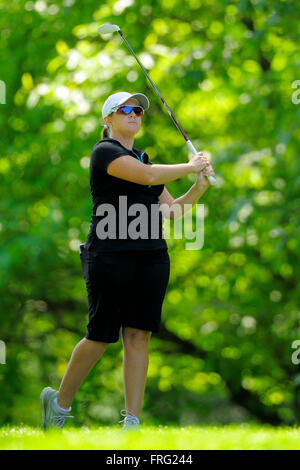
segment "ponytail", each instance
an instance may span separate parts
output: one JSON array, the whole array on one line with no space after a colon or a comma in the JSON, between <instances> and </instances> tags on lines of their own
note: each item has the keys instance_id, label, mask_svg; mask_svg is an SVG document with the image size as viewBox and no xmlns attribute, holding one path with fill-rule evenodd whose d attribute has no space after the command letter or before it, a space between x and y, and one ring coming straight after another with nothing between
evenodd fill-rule
<instances>
[{"instance_id":1,"label":"ponytail","mask_svg":"<svg viewBox=\"0 0 300 470\"><path fill-rule=\"evenodd\" d=\"M110 134L108 126L105 125L102 130L101 133L101 139L103 139L107 137L110 137Z\"/></svg>"}]
</instances>

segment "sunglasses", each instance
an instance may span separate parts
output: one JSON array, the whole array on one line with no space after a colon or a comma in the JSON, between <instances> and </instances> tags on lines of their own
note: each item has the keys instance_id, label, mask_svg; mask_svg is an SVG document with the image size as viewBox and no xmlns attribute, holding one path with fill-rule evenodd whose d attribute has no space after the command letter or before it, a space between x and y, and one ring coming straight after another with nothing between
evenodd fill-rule
<instances>
[{"instance_id":1,"label":"sunglasses","mask_svg":"<svg viewBox=\"0 0 300 470\"><path fill-rule=\"evenodd\" d=\"M144 114L144 110L142 107L138 106L125 105L118 108L115 112L118 114L124 114L128 115L129 114L134 110L134 111L137 116L141 116Z\"/></svg>"}]
</instances>

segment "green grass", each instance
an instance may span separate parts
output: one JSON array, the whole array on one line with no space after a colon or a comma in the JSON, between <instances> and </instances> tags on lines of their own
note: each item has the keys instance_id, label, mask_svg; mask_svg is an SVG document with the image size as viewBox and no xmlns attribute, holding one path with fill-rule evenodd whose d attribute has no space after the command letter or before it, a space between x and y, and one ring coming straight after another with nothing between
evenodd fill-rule
<instances>
[{"instance_id":1,"label":"green grass","mask_svg":"<svg viewBox=\"0 0 300 470\"><path fill-rule=\"evenodd\" d=\"M156 427L150 426L142 426L140 432L133 431L127 432L121 431L121 427L114 426L110 427L84 428L65 427L61 430L57 429L44 431L42 429L25 426L5 426L0 429L0 449L29 450L36 449L65 449L78 450L83 449L126 450L141 450L145 449L156 450L174 450L237 449L263 449L267 450L274 449L300 449L300 428L294 427L280 427L262 426L243 424L233 424L224 426L187 426L183 427L163 426Z\"/></svg>"}]
</instances>

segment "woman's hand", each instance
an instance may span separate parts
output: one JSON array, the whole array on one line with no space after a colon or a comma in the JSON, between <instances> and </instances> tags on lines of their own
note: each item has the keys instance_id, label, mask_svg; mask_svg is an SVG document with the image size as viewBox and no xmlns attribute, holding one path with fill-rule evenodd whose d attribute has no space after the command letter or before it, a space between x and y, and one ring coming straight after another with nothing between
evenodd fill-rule
<instances>
[{"instance_id":1,"label":"woman's hand","mask_svg":"<svg viewBox=\"0 0 300 470\"><path fill-rule=\"evenodd\" d=\"M197 154L193 155L189 162L190 170L193 173L197 173L201 171L205 168L210 165L209 161L208 160L204 155L203 152L198 152Z\"/></svg>"},{"instance_id":2,"label":"woman's hand","mask_svg":"<svg viewBox=\"0 0 300 470\"><path fill-rule=\"evenodd\" d=\"M211 175L215 177L215 174L213 169L209 161L203 154L203 152L199 152L193 156L189 163L190 164L192 169L191 172L196 173L197 173L197 176L195 184L199 187L205 189L210 185L209 181L207 177Z\"/></svg>"},{"instance_id":3,"label":"woman's hand","mask_svg":"<svg viewBox=\"0 0 300 470\"><path fill-rule=\"evenodd\" d=\"M205 172L199 172L198 174L197 172L197 177L195 182L194 184L199 188L197 189L206 190L210 185L209 180L202 174Z\"/></svg>"}]
</instances>

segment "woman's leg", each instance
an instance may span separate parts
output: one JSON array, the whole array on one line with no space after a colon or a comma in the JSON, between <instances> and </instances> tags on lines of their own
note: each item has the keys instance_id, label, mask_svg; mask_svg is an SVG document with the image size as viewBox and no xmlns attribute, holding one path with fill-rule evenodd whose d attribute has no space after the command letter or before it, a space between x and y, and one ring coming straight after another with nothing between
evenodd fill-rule
<instances>
[{"instance_id":1,"label":"woman's leg","mask_svg":"<svg viewBox=\"0 0 300 470\"><path fill-rule=\"evenodd\" d=\"M92 368L100 358L107 347L111 343L106 343L98 341L93 341L83 338L75 347L73 351L59 389L57 400L60 407L67 409L70 407L74 397L80 385Z\"/></svg>"},{"instance_id":2,"label":"woman's leg","mask_svg":"<svg viewBox=\"0 0 300 470\"><path fill-rule=\"evenodd\" d=\"M124 326L122 329L122 340L124 349L123 368L124 381L125 403L125 407L128 412L133 413L137 418L139 415L144 394L148 365L148 345L151 335L151 331L146 331Z\"/></svg>"}]
</instances>

